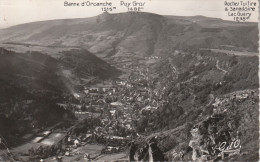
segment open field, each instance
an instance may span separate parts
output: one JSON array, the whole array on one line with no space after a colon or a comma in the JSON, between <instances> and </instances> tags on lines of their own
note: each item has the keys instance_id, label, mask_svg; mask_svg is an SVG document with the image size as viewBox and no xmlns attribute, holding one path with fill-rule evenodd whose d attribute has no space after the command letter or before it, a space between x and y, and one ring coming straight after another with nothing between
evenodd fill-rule
<instances>
[{"instance_id":1,"label":"open field","mask_svg":"<svg viewBox=\"0 0 260 162\"><path fill-rule=\"evenodd\" d=\"M245 51L247 52L235 51L230 50L216 49L209 49L213 52L220 53L224 53L233 55L242 56L259 56L259 53L253 52L249 52Z\"/></svg>"},{"instance_id":2,"label":"open field","mask_svg":"<svg viewBox=\"0 0 260 162\"><path fill-rule=\"evenodd\" d=\"M59 133L52 133L52 134L42 141L40 143L47 145L53 145L58 141L59 141L65 137L65 134Z\"/></svg>"},{"instance_id":3,"label":"open field","mask_svg":"<svg viewBox=\"0 0 260 162\"><path fill-rule=\"evenodd\" d=\"M94 158L99 156L101 154L101 150L105 147L101 145L91 144L87 144L87 145L80 147L72 151L73 156L62 156L62 160L65 162L72 162L76 161L83 162L87 161L84 157L85 154L89 154L90 158ZM50 162L57 161L54 159L56 159L55 157L51 157L47 159L45 159L45 161Z\"/></svg>"}]
</instances>

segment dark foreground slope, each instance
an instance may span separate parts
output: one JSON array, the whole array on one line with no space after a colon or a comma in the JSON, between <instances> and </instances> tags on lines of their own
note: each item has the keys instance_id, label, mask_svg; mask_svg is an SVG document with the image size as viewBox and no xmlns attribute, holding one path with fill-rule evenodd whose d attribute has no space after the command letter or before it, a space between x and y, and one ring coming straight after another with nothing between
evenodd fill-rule
<instances>
[{"instance_id":1,"label":"dark foreground slope","mask_svg":"<svg viewBox=\"0 0 260 162\"><path fill-rule=\"evenodd\" d=\"M73 116L70 111L58 106L57 103L62 103L69 100L76 92L77 86L84 83L83 79L94 78L97 80L102 80L116 77L119 72L108 64L85 50L73 50L62 52L60 58L54 58L39 52L34 52L18 53L1 48L0 51L0 107L0 129L1 135L7 141L8 145L12 145L19 141L19 137L35 128L41 128L46 127L66 119L73 118ZM81 82L78 85L75 81Z\"/></svg>"},{"instance_id":2,"label":"dark foreground slope","mask_svg":"<svg viewBox=\"0 0 260 162\"><path fill-rule=\"evenodd\" d=\"M71 113L56 105L57 102L62 101L62 96L68 92L62 81L57 74L58 68L56 60L40 53L29 53L25 54L12 52L1 48L0 63L0 96L1 94L0 103L0 130L2 138L5 139L8 146L16 144L16 142L20 142L20 136L29 131L34 127L48 126L62 120L64 115Z\"/></svg>"}]
</instances>

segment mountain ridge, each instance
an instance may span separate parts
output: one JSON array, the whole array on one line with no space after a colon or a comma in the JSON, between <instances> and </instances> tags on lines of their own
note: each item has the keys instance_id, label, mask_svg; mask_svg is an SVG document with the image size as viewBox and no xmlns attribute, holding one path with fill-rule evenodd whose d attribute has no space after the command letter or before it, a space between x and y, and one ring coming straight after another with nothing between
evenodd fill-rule
<instances>
[{"instance_id":1,"label":"mountain ridge","mask_svg":"<svg viewBox=\"0 0 260 162\"><path fill-rule=\"evenodd\" d=\"M240 23L222 20L217 18L210 18L202 16L165 16L149 13L143 13L130 12L124 13L100 15L88 18L50 20L23 24L0 30L0 43L10 42L17 43L23 42L23 43L53 46L80 46L86 49L100 57L113 56L118 57L127 56L140 57L152 55L159 55L170 53L166 49L173 48L182 49L187 47L200 48L220 48L221 45L231 45L235 48L240 48L247 51L257 51L258 47L256 41L258 37L257 32L257 23ZM252 37L248 38L245 32Z\"/></svg>"}]
</instances>

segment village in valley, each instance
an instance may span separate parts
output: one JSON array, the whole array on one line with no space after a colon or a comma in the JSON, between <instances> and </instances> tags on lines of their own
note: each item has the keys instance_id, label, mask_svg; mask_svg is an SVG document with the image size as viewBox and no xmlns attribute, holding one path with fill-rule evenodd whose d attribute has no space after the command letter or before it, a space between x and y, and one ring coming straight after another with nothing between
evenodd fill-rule
<instances>
[{"instance_id":1,"label":"village in valley","mask_svg":"<svg viewBox=\"0 0 260 162\"><path fill-rule=\"evenodd\" d=\"M106 12L93 17L55 20L27 23L0 30L0 161L64 162L85 161L253 161L259 160L259 124L258 120L259 108L259 56L258 49L257 22L239 23L200 15L194 16L159 15L154 13L141 12L111 13Z\"/></svg>"},{"instance_id":2,"label":"village in valley","mask_svg":"<svg viewBox=\"0 0 260 162\"><path fill-rule=\"evenodd\" d=\"M111 81L106 81L89 86L87 85L81 90L75 91L65 103L56 103L61 107L74 113L75 119L58 123L51 127L43 128L34 128L33 132L23 136L25 143L15 148L11 149L11 155L27 160L39 159L60 160L62 159L66 161L77 160L100 160L108 158L107 154L111 160L122 159L128 160L126 153L127 145L133 140L142 139L142 135L137 132L149 132L153 125L153 121L149 121L148 125L143 125L138 120L145 116L157 115L158 108L167 102L160 97L161 91L153 89L150 85L149 67L145 65L134 66L130 63L122 67L119 63L117 68L123 67L120 70L127 70L128 77ZM142 59L145 61L153 63L161 58L155 56Z\"/></svg>"}]
</instances>

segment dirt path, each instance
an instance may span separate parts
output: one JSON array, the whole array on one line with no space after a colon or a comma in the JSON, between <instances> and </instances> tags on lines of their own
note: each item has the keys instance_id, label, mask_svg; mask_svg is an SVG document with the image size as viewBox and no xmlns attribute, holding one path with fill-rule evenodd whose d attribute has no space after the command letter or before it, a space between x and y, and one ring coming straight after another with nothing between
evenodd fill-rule
<instances>
[{"instance_id":1,"label":"dirt path","mask_svg":"<svg viewBox=\"0 0 260 162\"><path fill-rule=\"evenodd\" d=\"M108 161L120 161L118 160L124 161L128 161L127 155L124 153L116 153L118 154L113 154L103 155L96 159L94 160L101 161L105 161L103 160Z\"/></svg>"},{"instance_id":2,"label":"dirt path","mask_svg":"<svg viewBox=\"0 0 260 162\"><path fill-rule=\"evenodd\" d=\"M224 73L225 73L229 72L219 67L219 60L217 60L216 64L216 68Z\"/></svg>"},{"instance_id":3,"label":"dirt path","mask_svg":"<svg viewBox=\"0 0 260 162\"><path fill-rule=\"evenodd\" d=\"M210 101L209 102L206 106L207 107L211 105L215 98L213 94L210 94L209 97L210 97Z\"/></svg>"}]
</instances>

